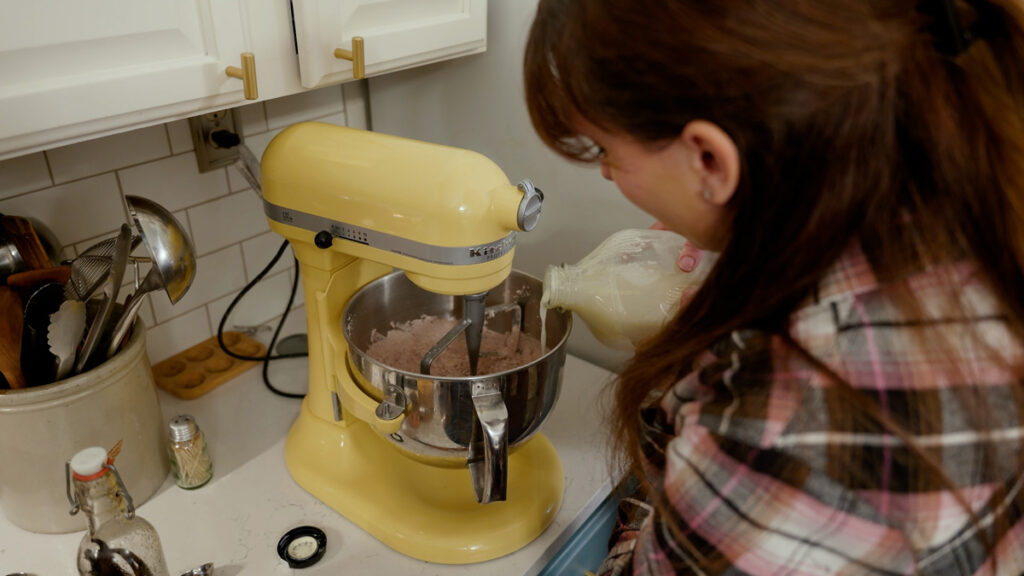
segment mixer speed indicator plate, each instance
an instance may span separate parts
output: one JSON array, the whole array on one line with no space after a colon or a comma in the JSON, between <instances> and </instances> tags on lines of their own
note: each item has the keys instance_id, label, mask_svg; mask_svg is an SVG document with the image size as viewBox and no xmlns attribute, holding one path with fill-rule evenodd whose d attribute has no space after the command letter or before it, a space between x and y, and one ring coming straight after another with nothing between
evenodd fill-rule
<instances>
[{"instance_id":1,"label":"mixer speed indicator plate","mask_svg":"<svg viewBox=\"0 0 1024 576\"><path fill-rule=\"evenodd\" d=\"M358 227L336 223L331 226L330 231L332 236L366 245L370 245L367 231Z\"/></svg>"},{"instance_id":2,"label":"mixer speed indicator plate","mask_svg":"<svg viewBox=\"0 0 1024 576\"><path fill-rule=\"evenodd\" d=\"M486 263L504 256L513 250L516 244L516 232L511 232L504 237L490 243L465 246L442 246L424 243L382 232L279 206L264 200L264 210L268 218L274 221L318 233L325 232L336 238L354 242L374 248L432 263L458 266Z\"/></svg>"}]
</instances>

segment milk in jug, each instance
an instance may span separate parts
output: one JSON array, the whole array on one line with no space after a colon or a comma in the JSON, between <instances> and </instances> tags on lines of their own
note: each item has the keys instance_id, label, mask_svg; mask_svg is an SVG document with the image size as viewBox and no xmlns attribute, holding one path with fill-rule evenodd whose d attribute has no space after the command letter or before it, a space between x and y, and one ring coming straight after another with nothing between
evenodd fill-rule
<instances>
[{"instance_id":1,"label":"milk in jug","mask_svg":"<svg viewBox=\"0 0 1024 576\"><path fill-rule=\"evenodd\" d=\"M609 347L631 351L641 342L652 336L677 313L686 288L698 288L714 265L715 255L705 251L696 270L687 273L678 268L677 261L686 241L684 237L669 230L639 229L626 229L611 235L592 252L574 265L564 264L548 267L545 274L542 306L573 311L586 323L597 339Z\"/></svg>"}]
</instances>

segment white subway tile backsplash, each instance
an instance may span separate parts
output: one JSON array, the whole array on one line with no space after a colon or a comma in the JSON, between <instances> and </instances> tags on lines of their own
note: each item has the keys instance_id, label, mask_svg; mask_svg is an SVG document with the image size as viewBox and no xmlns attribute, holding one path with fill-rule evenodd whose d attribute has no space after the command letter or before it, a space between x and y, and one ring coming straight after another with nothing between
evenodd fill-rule
<instances>
[{"instance_id":1,"label":"white subway tile backsplash","mask_svg":"<svg viewBox=\"0 0 1024 576\"><path fill-rule=\"evenodd\" d=\"M243 255L246 271L247 281L252 281L269 263L284 242L284 238L271 231L242 242ZM294 256L290 247L285 249L278 261L267 275L272 275L294 266Z\"/></svg>"},{"instance_id":2,"label":"white subway tile backsplash","mask_svg":"<svg viewBox=\"0 0 1024 576\"><path fill-rule=\"evenodd\" d=\"M341 85L345 107L346 125L358 129L368 129L369 125L368 108L368 84L364 82L349 82Z\"/></svg>"},{"instance_id":3,"label":"white subway tile backsplash","mask_svg":"<svg viewBox=\"0 0 1024 576\"><path fill-rule=\"evenodd\" d=\"M300 274L296 289L296 293L292 303L292 308L300 307L305 305L304 296L304 292L303 283Z\"/></svg>"},{"instance_id":4,"label":"white subway tile backsplash","mask_svg":"<svg viewBox=\"0 0 1024 576\"><path fill-rule=\"evenodd\" d=\"M113 237L116 233L116 229L112 229L102 233L99 235L83 240L72 245L74 249L74 253L77 255L82 253L93 245L108 238ZM117 225L119 228L120 224Z\"/></svg>"},{"instance_id":5,"label":"white subway tile backsplash","mask_svg":"<svg viewBox=\"0 0 1024 576\"><path fill-rule=\"evenodd\" d=\"M237 244L223 250L197 258L197 272L191 287L182 299L172 305L166 295L154 294L151 300L157 322L163 322L184 312L203 305L221 296L238 290L245 285L245 277L240 248Z\"/></svg>"},{"instance_id":6,"label":"white subway tile backsplash","mask_svg":"<svg viewBox=\"0 0 1024 576\"><path fill-rule=\"evenodd\" d=\"M299 274L298 282L296 286L296 292L292 302L292 309L299 307L305 306L304 293L304 288L300 272L293 268L288 274L290 279L294 280L296 272ZM282 299L282 303L286 300Z\"/></svg>"},{"instance_id":7,"label":"white subway tile backsplash","mask_svg":"<svg viewBox=\"0 0 1024 576\"><path fill-rule=\"evenodd\" d=\"M307 331L306 312L304 308L298 308L290 311L278 337L277 343L290 335L301 334L305 335ZM265 331L261 331L255 338L268 347L273 332L280 320L280 315L269 320L265 325L271 328L271 330ZM303 362L304 360L296 358L287 360L291 362ZM276 354L279 353L276 349L272 351Z\"/></svg>"},{"instance_id":8,"label":"white subway tile backsplash","mask_svg":"<svg viewBox=\"0 0 1024 576\"><path fill-rule=\"evenodd\" d=\"M192 287L180 302L172 306L164 290L148 293L138 315L147 325L147 342L150 360L156 363L213 335L222 316L232 299L258 274L276 252L284 239L269 231L260 200L234 166L199 174L188 120L180 120L0 162L0 213L34 217L54 232L67 257L77 255L96 242L113 237L122 223L130 223L123 199L125 195L137 195L153 199L173 213L196 244L198 271ZM343 125L348 121L342 87L334 86L296 96L248 105L238 109L242 132L249 148L260 159L270 140L289 124L313 119ZM233 315L229 324L275 326L287 301L295 269L290 248L264 280L248 292ZM304 299L300 284L282 336L305 331ZM127 271L119 300L135 291L135 271ZM255 336L266 344L272 333L264 329ZM133 255L148 256L148 250L141 244ZM150 268L146 263L138 271L144 276Z\"/></svg>"},{"instance_id":9,"label":"white subway tile backsplash","mask_svg":"<svg viewBox=\"0 0 1024 576\"><path fill-rule=\"evenodd\" d=\"M190 239L195 237L193 233L192 233L190 221L188 217L187 210L179 210L172 213L172 214L179 224L186 232L189 236Z\"/></svg>"},{"instance_id":10,"label":"white subway tile backsplash","mask_svg":"<svg viewBox=\"0 0 1024 576\"><path fill-rule=\"evenodd\" d=\"M283 128L272 130L246 138L245 144L257 158L262 158L266 148L269 144L271 140L281 132Z\"/></svg>"},{"instance_id":11,"label":"white subway tile backsplash","mask_svg":"<svg viewBox=\"0 0 1024 576\"><path fill-rule=\"evenodd\" d=\"M148 356L151 363L156 363L184 350L213 335L205 307L201 307L181 316L154 326L148 326L146 335Z\"/></svg>"},{"instance_id":12,"label":"white subway tile backsplash","mask_svg":"<svg viewBox=\"0 0 1024 576\"><path fill-rule=\"evenodd\" d=\"M225 325L225 330L235 330L239 327L257 326L265 323L274 318L279 318L283 311L288 298L292 280L289 271L272 276L268 276L249 290L232 311ZM237 295L238 291L227 296L210 302L208 306L211 323L215 330L221 321L230 304Z\"/></svg>"},{"instance_id":13,"label":"white subway tile backsplash","mask_svg":"<svg viewBox=\"0 0 1024 576\"><path fill-rule=\"evenodd\" d=\"M298 122L332 115L344 112L344 103L340 86L333 86L314 91L302 93L265 102L268 128L272 130L282 128Z\"/></svg>"},{"instance_id":14,"label":"white subway tile backsplash","mask_svg":"<svg viewBox=\"0 0 1024 576\"><path fill-rule=\"evenodd\" d=\"M0 199L48 187L53 184L44 154L42 152L6 160L0 162Z\"/></svg>"},{"instance_id":15,"label":"white subway tile backsplash","mask_svg":"<svg viewBox=\"0 0 1024 576\"><path fill-rule=\"evenodd\" d=\"M147 294L144 298L145 300L141 305L138 311L138 317L142 318L147 326L156 326L156 321L151 302L151 295Z\"/></svg>"},{"instance_id":16,"label":"white subway tile backsplash","mask_svg":"<svg viewBox=\"0 0 1024 576\"><path fill-rule=\"evenodd\" d=\"M265 109L263 102L242 106L237 109L241 126L243 136L253 135L264 132L268 129L267 125Z\"/></svg>"},{"instance_id":17,"label":"white subway tile backsplash","mask_svg":"<svg viewBox=\"0 0 1024 576\"><path fill-rule=\"evenodd\" d=\"M284 126L275 128L268 131L245 138L245 144L257 158L262 158L264 152L270 141L292 123L290 123ZM346 125L346 116L343 112L319 117L305 119L306 121L313 120L342 126Z\"/></svg>"},{"instance_id":18,"label":"white subway tile backsplash","mask_svg":"<svg viewBox=\"0 0 1024 576\"><path fill-rule=\"evenodd\" d=\"M118 171L119 177L123 191L126 195L136 195L151 199L168 209L173 211L199 204L228 194L227 178L223 168L200 174L194 153L168 157L157 161Z\"/></svg>"},{"instance_id":19,"label":"white subway tile backsplash","mask_svg":"<svg viewBox=\"0 0 1024 576\"><path fill-rule=\"evenodd\" d=\"M137 130L70 145L46 151L55 183L61 183L164 157L169 153L169 145L166 130L162 124Z\"/></svg>"},{"instance_id":20,"label":"white subway tile backsplash","mask_svg":"<svg viewBox=\"0 0 1024 576\"><path fill-rule=\"evenodd\" d=\"M0 213L33 217L38 219L52 231L63 245L69 245L119 228L121 223L125 221L125 212L116 179L112 173L102 175L0 201Z\"/></svg>"},{"instance_id":21,"label":"white subway tile backsplash","mask_svg":"<svg viewBox=\"0 0 1024 576\"><path fill-rule=\"evenodd\" d=\"M232 192L237 192L242 190L251 189L248 182L235 165L231 165L226 168L228 177L229 189Z\"/></svg>"},{"instance_id":22,"label":"white subway tile backsplash","mask_svg":"<svg viewBox=\"0 0 1024 576\"><path fill-rule=\"evenodd\" d=\"M171 122L166 124L171 148L171 154L179 154L190 151L194 149L194 144L188 119Z\"/></svg>"},{"instance_id":23,"label":"white subway tile backsplash","mask_svg":"<svg viewBox=\"0 0 1024 576\"><path fill-rule=\"evenodd\" d=\"M198 254L205 254L263 233L269 230L260 198L250 191L242 191L188 210L194 242Z\"/></svg>"},{"instance_id":24,"label":"white subway tile backsplash","mask_svg":"<svg viewBox=\"0 0 1024 576\"><path fill-rule=\"evenodd\" d=\"M338 125L341 126L345 126L347 119L345 113L339 113L315 119L318 122L320 122Z\"/></svg>"}]
</instances>

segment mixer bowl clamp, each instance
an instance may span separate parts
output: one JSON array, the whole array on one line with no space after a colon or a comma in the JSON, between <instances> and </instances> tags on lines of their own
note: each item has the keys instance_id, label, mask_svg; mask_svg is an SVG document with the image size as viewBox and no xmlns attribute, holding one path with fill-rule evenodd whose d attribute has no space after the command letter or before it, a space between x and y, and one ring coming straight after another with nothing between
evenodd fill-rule
<instances>
[{"instance_id":1,"label":"mixer bowl clamp","mask_svg":"<svg viewBox=\"0 0 1024 576\"><path fill-rule=\"evenodd\" d=\"M375 410L376 417L382 420L389 421L394 420L403 414L407 405L407 400L405 395L399 386L392 383L385 387L385 396Z\"/></svg>"}]
</instances>

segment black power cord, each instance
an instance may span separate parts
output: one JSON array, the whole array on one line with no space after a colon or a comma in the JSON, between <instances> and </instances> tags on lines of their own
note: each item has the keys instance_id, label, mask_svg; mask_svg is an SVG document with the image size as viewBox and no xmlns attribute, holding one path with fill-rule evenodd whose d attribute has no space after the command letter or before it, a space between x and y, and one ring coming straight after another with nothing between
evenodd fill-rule
<instances>
[{"instance_id":1,"label":"black power cord","mask_svg":"<svg viewBox=\"0 0 1024 576\"><path fill-rule=\"evenodd\" d=\"M246 285L230 304L221 319L218 327L217 336L219 346L227 355L240 360L263 362L262 375L264 383L272 393L289 398L303 398L306 394L293 393L282 391L271 384L268 375L269 361L274 360L288 358L307 357L307 353L296 353L273 355L271 353L281 331L292 306L298 285L299 271L298 261L293 258L295 265L295 272L288 301L281 318L269 343L266 355L253 357L236 354L228 349L223 340L223 333L225 325L230 314L245 294L264 278L280 259L289 244L286 239L282 244L267 266L250 282Z\"/></svg>"}]
</instances>

